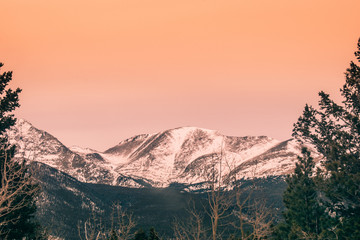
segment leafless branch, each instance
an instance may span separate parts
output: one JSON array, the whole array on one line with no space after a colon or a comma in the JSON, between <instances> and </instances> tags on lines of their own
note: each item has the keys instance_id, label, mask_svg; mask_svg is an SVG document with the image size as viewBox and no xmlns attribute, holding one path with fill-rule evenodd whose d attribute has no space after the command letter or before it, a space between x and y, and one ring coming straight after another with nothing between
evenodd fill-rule
<instances>
[{"instance_id":1,"label":"leafless branch","mask_svg":"<svg viewBox=\"0 0 360 240\"><path fill-rule=\"evenodd\" d=\"M205 235L206 231L204 228L203 219L203 214L196 210L195 202L191 199L188 203L187 213L189 214L189 217L186 222L180 221L176 219L173 225L174 234L176 240L199 240L206 239Z\"/></svg>"},{"instance_id":2,"label":"leafless branch","mask_svg":"<svg viewBox=\"0 0 360 240\"><path fill-rule=\"evenodd\" d=\"M132 231L134 231L133 230L137 224L132 213L130 213L126 212L124 208L118 203L117 203L113 205L112 228L116 234L119 240L125 240L132 239L134 235Z\"/></svg>"},{"instance_id":3,"label":"leafless branch","mask_svg":"<svg viewBox=\"0 0 360 240\"><path fill-rule=\"evenodd\" d=\"M0 149L0 157L1 161L0 172L1 177L0 188L0 232L4 232L4 227L9 223L16 223L19 219L20 215L12 215L13 212L21 209L27 206L29 203L28 199L36 194L40 189L40 187L36 185L33 185L33 180L27 174L27 170L25 162L19 163L13 159L13 157L9 149Z\"/></svg>"},{"instance_id":4,"label":"leafless branch","mask_svg":"<svg viewBox=\"0 0 360 240\"><path fill-rule=\"evenodd\" d=\"M104 238L106 233L105 232L101 217L97 216L95 212L95 210L93 210L91 216L84 222L79 222L78 225L78 233L80 240L99 240Z\"/></svg>"}]
</instances>

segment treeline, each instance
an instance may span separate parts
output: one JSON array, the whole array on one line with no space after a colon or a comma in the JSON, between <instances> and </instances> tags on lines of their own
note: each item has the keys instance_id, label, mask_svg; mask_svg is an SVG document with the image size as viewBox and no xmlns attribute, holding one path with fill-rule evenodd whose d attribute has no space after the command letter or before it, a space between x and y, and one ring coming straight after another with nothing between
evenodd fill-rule
<instances>
[{"instance_id":1,"label":"treeline","mask_svg":"<svg viewBox=\"0 0 360 240\"><path fill-rule=\"evenodd\" d=\"M235 240L254 239L360 239L360 67L352 61L345 73L345 84L340 90L343 100L341 104L335 103L328 94L321 92L318 108L306 105L303 113L294 125L293 136L301 142L312 146L324 159L316 165L311 155L312 149L303 148L293 173L286 177L287 188L282 196L285 207L282 221L277 221L274 215L274 210L261 198L255 197L256 183L244 186L236 174L224 177L216 164L224 160L223 154L213 155L213 164L203 173L208 185L206 203L200 206L194 201L188 202L187 218L175 218L173 224L173 236L166 239L183 240L188 239L205 240L230 239ZM22 91L8 89L8 85L12 78L12 72L4 72L0 76L0 239L48 239L52 238L34 217L36 210L36 199L40 192L40 187L32 178L25 162L14 161L15 147L9 143L5 133L16 122L12 113L19 105L18 94ZM116 240L125 239L146 240L165 239L152 228L147 232L137 228L136 218L116 203L113 208L110 224L103 225L101 218L94 215L87 220L78 224L79 239L93 240L107 239ZM360 63L360 38L354 55ZM4 65L0 63L0 68Z\"/></svg>"}]
</instances>

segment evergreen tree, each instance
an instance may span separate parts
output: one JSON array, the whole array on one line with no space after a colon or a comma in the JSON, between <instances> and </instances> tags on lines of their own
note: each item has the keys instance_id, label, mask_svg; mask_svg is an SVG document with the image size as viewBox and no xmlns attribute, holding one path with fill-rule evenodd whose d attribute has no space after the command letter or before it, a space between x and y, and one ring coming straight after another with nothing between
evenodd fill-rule
<instances>
[{"instance_id":1,"label":"evergreen tree","mask_svg":"<svg viewBox=\"0 0 360 240\"><path fill-rule=\"evenodd\" d=\"M139 229L136 233L134 239L135 240L148 240L147 233L146 235L145 231L142 230L144 229Z\"/></svg>"},{"instance_id":2,"label":"evergreen tree","mask_svg":"<svg viewBox=\"0 0 360 240\"><path fill-rule=\"evenodd\" d=\"M292 175L287 176L286 181L288 186L283 195L283 199L286 209L284 213L285 222L278 227L276 235L281 239L323 239L329 236L326 231L326 225L328 221L327 213L325 211L325 207L321 206L318 195L318 190L316 184L316 178L314 175L314 169L315 165L309 151L304 147L302 150L302 157L298 157L298 162Z\"/></svg>"},{"instance_id":3,"label":"evergreen tree","mask_svg":"<svg viewBox=\"0 0 360 240\"><path fill-rule=\"evenodd\" d=\"M150 227L149 238L147 239L152 240L160 240L160 237L159 239L158 234L153 227L151 229Z\"/></svg>"},{"instance_id":4,"label":"evergreen tree","mask_svg":"<svg viewBox=\"0 0 360 240\"><path fill-rule=\"evenodd\" d=\"M14 116L11 112L21 105L19 105L18 95L21 91L19 88L14 91L6 88L12 79L12 72L5 72L0 75L0 239L30 239L41 238L38 233L39 231L39 225L33 220L34 214L36 210L35 199L39 191L39 186L33 183L31 177L24 162L19 163L14 160L15 151L15 147L10 145L6 136L5 131L15 124L16 120ZM0 69L4 65L0 62Z\"/></svg>"},{"instance_id":5,"label":"evergreen tree","mask_svg":"<svg viewBox=\"0 0 360 240\"><path fill-rule=\"evenodd\" d=\"M0 130L0 134L3 139L2 144L6 143L6 141L4 141L4 137L3 135L5 131L15 124L16 120L13 114L9 114L13 111L18 107L20 106L19 103L18 95L21 91L22 90L18 88L14 91L11 89L7 89L7 87L9 83L12 79L12 73L13 72L10 71L0 74ZM3 68L3 63L0 63L0 71L2 66Z\"/></svg>"},{"instance_id":6,"label":"evergreen tree","mask_svg":"<svg viewBox=\"0 0 360 240\"><path fill-rule=\"evenodd\" d=\"M319 93L320 98L318 110L306 104L303 114L294 126L293 136L303 141L312 143L316 148L325 158L325 191L327 199L328 209L336 219L337 223L332 226L332 231L336 234L338 239L360 239L360 120L359 116L360 112L360 67L352 61L345 74L346 79L344 85L340 90L343 99L342 104L338 104L331 100L329 95L323 92ZM358 50L354 53L360 63L360 38L358 44Z\"/></svg>"}]
</instances>

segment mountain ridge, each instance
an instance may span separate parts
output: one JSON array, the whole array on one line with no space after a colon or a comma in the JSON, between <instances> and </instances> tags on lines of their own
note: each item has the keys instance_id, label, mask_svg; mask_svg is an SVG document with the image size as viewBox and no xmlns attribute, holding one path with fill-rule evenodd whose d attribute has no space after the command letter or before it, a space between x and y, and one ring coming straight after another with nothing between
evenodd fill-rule
<instances>
[{"instance_id":1,"label":"mountain ridge","mask_svg":"<svg viewBox=\"0 0 360 240\"><path fill-rule=\"evenodd\" d=\"M45 131L38 129L26 120L19 119L8 133L10 143L17 145L18 150L17 157L21 157L31 161L41 162L66 173L80 181L88 183L96 183L119 186L132 187L168 187L171 183L194 184L206 181L206 172L215 164L225 179L230 174L235 174L237 178L276 176L290 173L294 166L300 152L301 146L293 139L281 141L265 136L248 136L242 137L226 136L215 130L193 127L180 127L151 134L142 134L122 140L116 145L102 152L93 149L74 146L68 148L55 137Z\"/></svg>"}]
</instances>

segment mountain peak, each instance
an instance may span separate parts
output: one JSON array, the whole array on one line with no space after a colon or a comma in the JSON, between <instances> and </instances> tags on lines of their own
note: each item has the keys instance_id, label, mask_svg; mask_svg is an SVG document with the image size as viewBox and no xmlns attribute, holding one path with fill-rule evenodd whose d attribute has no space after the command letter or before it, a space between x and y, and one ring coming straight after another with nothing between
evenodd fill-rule
<instances>
[{"instance_id":1,"label":"mountain peak","mask_svg":"<svg viewBox=\"0 0 360 240\"><path fill-rule=\"evenodd\" d=\"M183 127L178 127L167 130L165 131L177 131L186 132L201 131L205 132L214 133L218 132L217 130L213 130L199 127L191 126L181 126Z\"/></svg>"},{"instance_id":2,"label":"mountain peak","mask_svg":"<svg viewBox=\"0 0 360 240\"><path fill-rule=\"evenodd\" d=\"M28 121L22 118L18 118L15 123L13 127L16 128L20 129L18 128L20 128L24 130L28 130L32 127L34 126Z\"/></svg>"}]
</instances>

